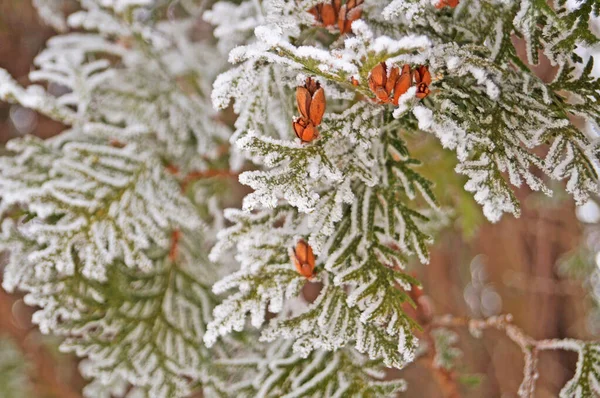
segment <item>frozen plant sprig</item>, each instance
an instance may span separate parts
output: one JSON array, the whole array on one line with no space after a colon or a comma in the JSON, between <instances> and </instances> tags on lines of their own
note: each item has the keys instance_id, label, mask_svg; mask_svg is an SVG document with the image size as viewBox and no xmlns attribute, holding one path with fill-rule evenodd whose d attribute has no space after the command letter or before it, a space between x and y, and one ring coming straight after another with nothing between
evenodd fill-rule
<instances>
[{"instance_id":1,"label":"frozen plant sprig","mask_svg":"<svg viewBox=\"0 0 600 398\"><path fill-rule=\"evenodd\" d=\"M42 330L67 337L62 347L86 358L81 371L94 382L86 389L87 396L132 394L179 397L203 387L205 394L286 396L343 394L386 395L404 388L403 382L381 383L381 366L402 367L415 357L417 323L408 316L412 300L408 293L419 283L403 269L412 256L425 264L436 226L429 214L441 211L433 192L433 183L417 171L421 160L412 157L403 136L430 132L458 156L458 172L468 177L466 189L473 192L489 219L496 222L505 212L520 214L512 186L524 186L549 194L547 177L566 181L566 189L581 203L597 190L598 143L573 126L572 116L599 123L599 79L593 75L593 59L584 62L577 52L598 42L586 23L599 9L594 0L550 8L543 2L471 0L462 4L424 0L354 3L352 15L342 14L343 26L323 26L308 12L319 2L276 0L242 2L238 7L221 1L206 13L203 1L81 0L81 10L63 17L53 0L37 0L36 5L54 26L78 30L53 38L36 60L30 79L38 84L24 89L4 72L0 72L0 99L32 108L70 127L53 141L15 140L9 146L14 152L2 158L0 193L4 219L1 245L12 253L4 278L5 289L26 291L27 302L40 307L34 318ZM319 138L302 143L294 139L292 123L296 113L293 92L308 77L318 80L327 96L327 110L319 125ZM427 90L407 89L397 100L397 109L378 101L368 82L374 68L430 70ZM194 181L198 176L233 176L242 166L255 168L241 174L240 181L255 190L245 198L244 210L231 210L210 258L226 266L214 268L204 254L215 239L207 225L224 225L218 208L229 196L215 184ZM563 390L563 396L592 394L597 358L595 343L572 342L581 356L576 376ZM559 69L553 82L542 82L518 56L511 35L524 37L530 64L543 52ZM211 82L224 63L198 38L200 15L215 26L218 45L236 65ZM299 275L292 262L297 242L306 241L318 256L311 275ZM208 96L219 109L231 104L238 115L233 135L210 108ZM260 330L263 344L248 344L256 338L230 339L228 333L246 331L247 318ZM521 394L533 392L536 358L525 351L527 375ZM209 285L234 262L240 269L218 281L211 293ZM300 293L312 285L319 295L308 303ZM243 363L227 354L242 352L258 359ZM215 292L224 296L214 312Z\"/></svg>"},{"instance_id":2,"label":"frozen plant sprig","mask_svg":"<svg viewBox=\"0 0 600 398\"><path fill-rule=\"evenodd\" d=\"M193 22L201 9L189 2L177 19L144 21L143 15L164 15L166 4L152 1L121 1L111 2L87 0L80 3L80 10L66 17L67 26L80 32L55 35L35 60L36 67L28 77L37 84L24 88L4 71L0 71L0 99L35 110L68 126L60 135L45 141L29 137L12 140L0 160L0 204L3 221L0 245L10 256L3 275L3 287L10 292L24 291L26 303L37 308L33 320L43 332L63 336L61 350L82 356L81 373L93 382L83 391L86 396L137 394L152 397L183 397L208 386L207 367L212 357L227 356L224 348L209 352L202 340L215 300L210 288L218 273L207 257L207 247L215 240L208 223L218 222L220 193L205 191L204 184L191 182L198 176L218 176L224 162L223 149L229 129L215 118L208 99L212 77L220 62L203 56L208 44L197 41L192 34Z\"/></svg>"},{"instance_id":3,"label":"frozen plant sprig","mask_svg":"<svg viewBox=\"0 0 600 398\"><path fill-rule=\"evenodd\" d=\"M574 114L598 122L597 79L590 75L591 63L580 69L575 44L593 44L591 36L580 29L569 38L563 35L559 46L557 32L575 22L562 9L553 15L541 4L530 2L501 2L473 1L474 7L460 5L454 10L442 7L450 2L397 0L379 15L387 4L366 5L361 20L352 23L352 34L335 37L339 32L316 21L307 25L306 14L290 12L290 1L266 2L263 15L269 15L263 22L256 18L253 39L231 51L229 61L237 65L217 78L212 100L217 108L226 108L233 99L233 110L240 115L231 141L244 156L262 167L241 175L240 181L255 190L245 198L245 209L253 214L229 213L233 226L225 230L212 255L217 258L232 246L242 266L239 272L217 284L218 293L233 291L216 310L216 319L209 326L210 344L233 330L244 330L248 314L255 328L266 324L264 309L278 313L263 331L263 341L283 337L294 341L293 350L305 356L317 349L333 350L350 345L385 364L400 367L413 358L416 343L411 331L416 326L401 308L412 300L405 292L418 283L400 271L410 254L427 263L430 238L424 231L429 229L423 205L439 210L430 182L414 170L420 161L411 158L399 134L429 132L438 137L444 147L455 151L459 164L456 171L469 177L465 189L472 192L490 221L498 221L505 211L518 216L521 208L511 186L522 186L551 195L546 181L548 177L567 181L566 188L580 204L597 190L598 151L595 142L574 127L570 119ZM327 94L327 110L319 127L319 138L308 143L294 140L291 125L295 115L292 90L308 76L317 79ZM413 71L426 64L433 77L430 90L417 92L413 87L403 92L394 111L379 102L368 83L374 67L384 61L389 71L407 64ZM293 304L306 281L294 271L289 252L299 239L306 239L317 254L316 281L325 284L316 300L303 305ZM537 50L543 50L562 69L553 83L542 82L518 56L510 37L515 32L526 37L531 61L537 63ZM386 331L366 347L352 328L374 326ZM543 37L530 28L540 15L551 17ZM592 14L595 9L587 4L576 15ZM542 158L536 148L548 145L550 151ZM210 14L210 21L219 21L217 7ZM406 11L412 14L387 23ZM397 354L390 348L397 337Z\"/></svg>"},{"instance_id":4,"label":"frozen plant sprig","mask_svg":"<svg viewBox=\"0 0 600 398\"><path fill-rule=\"evenodd\" d=\"M316 301L297 315L289 317L284 314L272 320L261 336L263 340L270 341L280 336L295 339L294 350L305 356L317 348L338 349L350 344L373 359L379 359L389 366L402 367L414 357L416 341L411 331L417 326L403 311L402 305L412 301L405 291L418 282L402 271L407 255L417 254L421 261L427 262L429 237L422 229L429 219L411 206L418 194L426 205L437 208L431 183L415 170L419 162L410 158L405 143L390 132L377 132L377 127L391 118L389 114L366 112L363 106L355 106L351 110L369 118L372 127L367 155L353 143L357 137L338 136L325 119L320 128L323 138L308 146L289 145L269 139L257 139L251 134L244 136L244 148L254 154L262 154L278 148L282 156L270 165L287 164L285 170L301 177L284 183L304 183L298 161L314 153L320 153L325 164L343 164L345 158L351 161L339 171L346 174L344 182L327 189L328 173L307 174L320 184L316 210L307 214L300 205L297 212L293 207L272 202L273 210L265 209L253 214L230 210L226 213L233 226L223 231L211 255L216 259L234 245L242 267L240 271L223 279L215 285L216 292L223 293L231 289L238 290L216 307L205 341L212 345L218 336L243 329L247 314L256 328L265 322L265 310L278 313L285 308L285 303L296 296L306 281L292 266L288 248L293 247L299 236L307 236L323 264L316 276L326 284ZM261 174L269 192L276 192L281 180L269 172ZM327 214L323 222L331 227L324 231L318 217ZM353 120L353 113L343 112L347 119ZM346 156L356 149L356 156ZM265 158L253 156L258 162ZM345 124L331 123L337 127Z\"/></svg>"},{"instance_id":5,"label":"frozen plant sprig","mask_svg":"<svg viewBox=\"0 0 600 398\"><path fill-rule=\"evenodd\" d=\"M330 396L343 396L349 394L356 396L388 396L406 390L406 383L403 379L385 380L384 369L379 362L365 360L365 357L348 347L332 352L324 350L315 351L306 358L293 352L291 341L281 339L269 344L263 356L252 356L239 360L233 359L216 361L212 375L214 383L209 392L226 396L253 397L257 396L272 397L300 397L324 391ZM233 383L218 377L224 374L238 375ZM257 371L249 374L245 370L250 368Z\"/></svg>"}]
</instances>

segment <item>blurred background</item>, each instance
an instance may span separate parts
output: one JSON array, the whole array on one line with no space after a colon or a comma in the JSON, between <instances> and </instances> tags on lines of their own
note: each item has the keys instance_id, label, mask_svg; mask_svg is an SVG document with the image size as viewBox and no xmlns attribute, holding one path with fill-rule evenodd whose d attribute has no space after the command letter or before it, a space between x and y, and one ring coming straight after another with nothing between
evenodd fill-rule
<instances>
[{"instance_id":1,"label":"blurred background","mask_svg":"<svg viewBox=\"0 0 600 398\"><path fill-rule=\"evenodd\" d=\"M595 340L600 327L600 207L593 201L578 209L557 184L554 197L548 198L524 189L517 191L523 207L520 219L506 216L497 224L489 224L469 195L461 191L445 192L457 214L437 238L429 265L413 269L423 282L426 301L436 315L449 314L479 318L508 313L514 315L514 322L535 339L570 337ZM29 320L34 309L26 306L20 296L7 294L0 289L0 398L61 398L80 397L85 380L78 375L76 358L57 352L57 339L41 335ZM467 330L456 329L458 340L450 354L454 357L450 371L461 383L461 396L514 398L523 375L523 358L519 348L501 333L488 331L479 339L472 337ZM27 76L35 56L55 32L40 21L29 0L0 0L0 67L4 68L22 84L28 85ZM26 133L48 138L60 132L62 126L20 106L0 103L0 144ZM556 397L560 389L572 375L576 359L574 354L566 352L543 352L540 358L540 375L536 397ZM399 373L410 383L405 397L444 397L440 387L426 366L418 362ZM437 180L442 172L454 179L452 158L441 155L424 165L424 172ZM437 145L431 139L420 137L412 142L415 157ZM555 71L544 62L535 71L546 80L551 79Z\"/></svg>"}]
</instances>

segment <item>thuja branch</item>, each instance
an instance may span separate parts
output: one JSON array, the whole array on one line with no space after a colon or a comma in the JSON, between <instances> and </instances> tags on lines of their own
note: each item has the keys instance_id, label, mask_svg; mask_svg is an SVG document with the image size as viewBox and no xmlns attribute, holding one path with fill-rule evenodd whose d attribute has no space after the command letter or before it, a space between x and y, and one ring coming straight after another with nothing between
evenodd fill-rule
<instances>
[{"instance_id":1,"label":"thuja branch","mask_svg":"<svg viewBox=\"0 0 600 398\"><path fill-rule=\"evenodd\" d=\"M597 359L595 355L595 344L575 339L549 339L537 340L527 334L519 327L512 323L512 315L508 314L481 319L448 315L438 316L433 315L427 297L422 294L422 290L415 286L410 293L411 297L416 304L413 315L422 328L420 336L426 343L426 350L419 361L431 371L437 382L445 398L455 398L460 396L458 383L455 372L449 367L437 363L438 349L434 335L438 331L448 328L467 327L473 336L480 337L483 332L489 329L494 329L503 333L520 348L524 356L524 377L518 391L520 398L533 398L538 377L538 351L559 349L578 352L580 358L577 366L576 375L561 391L561 398L571 397L576 389L583 389L583 396L591 398L591 385L587 384L590 376L594 377L593 369ZM589 391L590 395L584 394Z\"/></svg>"},{"instance_id":2,"label":"thuja branch","mask_svg":"<svg viewBox=\"0 0 600 398\"><path fill-rule=\"evenodd\" d=\"M434 318L428 326L429 330L440 327L467 327L473 336L479 336L483 331L490 329L494 329L502 332L521 349L524 355L525 362L524 371L524 378L519 388L519 396L523 398L534 397L535 388L535 384L539 374L538 369L538 357L539 351L546 350L554 350L559 349L578 352L582 351L582 347L586 347L588 343L580 340L567 338L563 339L549 339L537 340L527 334L519 327L512 323L512 315L508 314L505 315L495 316L484 319L474 319L466 317L456 317L449 315Z\"/></svg>"}]
</instances>

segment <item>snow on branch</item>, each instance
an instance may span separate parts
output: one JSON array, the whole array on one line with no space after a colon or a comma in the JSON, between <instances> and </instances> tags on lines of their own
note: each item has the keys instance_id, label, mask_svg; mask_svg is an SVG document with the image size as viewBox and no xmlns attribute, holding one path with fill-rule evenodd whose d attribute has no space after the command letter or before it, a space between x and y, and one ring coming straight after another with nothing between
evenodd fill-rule
<instances>
[{"instance_id":1,"label":"snow on branch","mask_svg":"<svg viewBox=\"0 0 600 398\"><path fill-rule=\"evenodd\" d=\"M61 135L45 142L31 137L12 140L0 160L0 213L3 219L0 246L11 254L2 279L5 290L24 290L27 303L39 307L33 318L43 332L64 336L62 348L85 358L81 372L94 380L85 391L88 396L135 395L154 397L184 397L201 387L208 396L343 396L347 395L388 396L406 388L403 381L383 382L383 367L401 368L417 356L419 318L412 319L419 283L404 268L412 258L426 265L430 247L445 212L433 191L445 196L446 181L418 169L437 154L415 155L408 142L417 142L422 133L431 133L458 159L456 169L490 221L521 212L513 186L551 194L549 179L562 180L578 204L598 192L599 143L572 123L576 116L593 126L600 123L600 79L594 73L594 58L584 59L579 53L599 43L588 23L600 11L596 0L550 6L537 0L417 0L320 2L316 0L217 1L209 11L203 1L81 0L79 10L66 16L59 0L34 0L42 18L60 30L74 30L49 39L28 77L37 84L25 88L0 69L0 99L30 108L70 126ZM439 327L470 326L472 330L500 329L524 351L526 367L520 396L533 395L539 350L566 349L580 354L575 376L562 390L562 397L590 396L597 391L598 344L571 340L534 340L503 317L484 320L439 319ZM450 357L437 356L439 366L451 367L455 337L448 331L430 335L425 329L426 341ZM233 190L211 177L234 176L254 191L246 195L241 209L218 210L232 204ZM558 69L552 82L541 81L531 70L543 53ZM519 57L513 35L524 39L528 63ZM213 26L217 52L205 33L200 17ZM305 285L316 289L316 299L304 298Z\"/></svg>"},{"instance_id":2,"label":"snow on branch","mask_svg":"<svg viewBox=\"0 0 600 398\"><path fill-rule=\"evenodd\" d=\"M28 222L21 226L24 234L45 248L31 253L32 259L50 264L61 274L73 275L80 266L79 272L87 278L103 281L108 277L108 267L115 261L123 261L125 266L135 269L151 271L153 262L145 252L154 245L167 250L170 244L170 234L173 229L183 227L191 229L198 228L201 223L190 204L184 199L177 196L178 185L166 176L160 163L148 153L139 153L135 147L116 148L85 143L71 142L57 148L36 139L26 139L22 141L12 140L8 147L16 156L1 159L0 192L2 199L2 211L6 214L16 205L28 214Z\"/></svg>"},{"instance_id":3,"label":"snow on branch","mask_svg":"<svg viewBox=\"0 0 600 398\"><path fill-rule=\"evenodd\" d=\"M209 352L202 340L215 300L210 288L218 273L207 258L207 248L214 238L205 223L218 223L219 206L214 194L191 185L189 176L214 175L212 168L222 169L223 147L230 130L216 118L209 102L211 80L221 61L205 57L206 45L191 37L192 19L184 17L150 25L141 18L149 7L165 7L151 1L82 1L79 11L66 17L67 25L79 31L52 37L37 58L29 79L37 84L23 89L4 71L0 70L0 99L28 107L70 126L54 139L43 141L30 137L12 140L0 160L0 209L3 219L1 246L11 257L4 270L3 287L9 291L24 291L27 304L38 308L33 317L41 331L65 337L60 349L74 353L83 358L81 372L93 381L85 390L86 396L124 395L126 391L151 397L185 397L205 381ZM197 7L187 4L189 12ZM37 6L50 5L46 0Z\"/></svg>"}]
</instances>

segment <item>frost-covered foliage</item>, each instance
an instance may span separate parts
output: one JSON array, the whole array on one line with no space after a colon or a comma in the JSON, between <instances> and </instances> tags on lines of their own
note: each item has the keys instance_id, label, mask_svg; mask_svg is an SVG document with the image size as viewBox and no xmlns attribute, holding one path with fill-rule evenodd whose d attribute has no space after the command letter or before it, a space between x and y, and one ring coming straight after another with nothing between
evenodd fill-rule
<instances>
[{"instance_id":1,"label":"frost-covered foliage","mask_svg":"<svg viewBox=\"0 0 600 398\"><path fill-rule=\"evenodd\" d=\"M189 2L176 19L161 20L169 4L149 1L87 1L81 1L81 9L67 17L68 28L78 31L53 37L35 60L36 68L29 74L32 81L41 84L22 88L5 71L0 71L0 98L27 106L67 125L66 131L47 142L28 137L11 141L7 147L11 155L0 158L0 211L3 217L1 247L11 253L2 282L6 291L24 290L26 303L39 307L33 318L43 332L65 336L60 349L88 358L82 364L83 375L96 380L86 389L86 395L96 397L116 391L128 391L128 384L139 387L133 390L154 397L181 397L187 395L205 379L207 360L213 357L201 341L215 301L210 287L217 275L207 256L214 217L204 211L208 202L213 210L219 206L208 194L182 183L186 175L221 167L222 149L229 130L215 118L209 100L210 84L221 60L202 56L209 44L193 39L194 13L201 9ZM45 10L58 2L39 2L37 6Z\"/></svg>"},{"instance_id":2,"label":"frost-covered foliage","mask_svg":"<svg viewBox=\"0 0 600 398\"><path fill-rule=\"evenodd\" d=\"M440 207L433 194L433 183L418 173L419 160L412 158L403 135L431 133L457 155L456 172L467 176L466 190L472 192L489 220L495 222L506 212L519 216L520 208L513 187L524 187L551 195L548 179L565 180L567 190L581 204L598 191L599 141L576 128L573 119L581 118L592 124L600 123L600 80L592 74L593 58L584 59L577 53L600 42L587 22L598 13L598 2L584 1L574 7L558 4L555 10L543 2L463 0L458 7L451 1L411 0L336 3L309 1L270 0L237 4L221 1L203 15L213 25L222 50L229 50L230 69L216 78L212 98L215 107L225 109L232 103L238 117L230 144L260 169L241 173L240 182L254 189L244 200L243 209L225 211L231 226L221 232L210 257L215 260L229 256L233 247L241 269L216 283L213 291L230 294L217 307L204 339L210 346L227 333L244 330L247 320L261 331L261 341L269 342L282 337L293 341L292 350L307 359L318 350L334 350L349 346L386 365L401 368L413 359L417 343L413 333L415 324L404 310L412 302L407 292L418 282L406 274L403 267L412 255L427 264L431 235L439 224ZM398 104L392 108L375 88L375 67L384 61L387 79L393 79L394 67L416 69L425 64L432 76L428 91L420 87L386 86L388 96L394 88ZM301 87L309 77L318 81L326 96L327 110L318 124L318 137L306 139L291 125L306 115ZM307 241L317 257L311 280L294 270L296 242ZM539 51L558 69L553 81L544 82L532 72L531 65L539 62ZM345 11L353 6L361 9L349 34L335 22L351 18ZM301 293L312 282L319 282L319 297L306 303ZM528 63L517 56L519 40L524 39Z\"/></svg>"},{"instance_id":3,"label":"frost-covered foliage","mask_svg":"<svg viewBox=\"0 0 600 398\"><path fill-rule=\"evenodd\" d=\"M579 356L574 377L564 386L560 393L560 398L567 398L592 397L600 394L600 381L599 377L600 365L600 350L597 344L582 344L578 351Z\"/></svg>"},{"instance_id":4,"label":"frost-covered foliage","mask_svg":"<svg viewBox=\"0 0 600 398\"><path fill-rule=\"evenodd\" d=\"M373 359L382 359L387 366L401 367L413 358L416 342L412 334L413 322L402 310L403 303L412 302L406 292L416 281L401 270L405 261L404 254L417 253L424 263L428 258L427 243L429 239L423 226L429 218L405 204L418 192L434 205L429 182L414 171L415 160L410 158L402 140L385 133L371 147L361 148L342 136L337 143L328 144L325 135L319 142L325 147L320 156L323 166L337 164L342 167L330 174L347 174L340 183L305 195L315 199L314 210L307 215L288 205L281 205L276 209L250 213L231 210L225 214L234 225L220 233L220 241L211 253L215 259L235 244L242 269L218 282L213 289L218 293L234 288L240 290L217 307L204 340L212 345L217 335L244 328L245 314L251 314L252 324L258 327L264 323L266 310L277 313L285 309L285 301L294 298L307 280L291 268L289 252L283 248L293 246L298 236L305 235L323 263L317 275L323 286L318 298L301 313L272 320L261 336L263 340L270 341L279 336L296 339L294 349L306 356L316 348L336 349L350 343ZM310 184L313 175L317 184L328 177L302 170L303 164L312 161L310 153L321 150L318 145L296 149L289 164L273 172L248 172L240 177L243 182L249 174L268 182L289 185L297 181L291 174L300 175L299 184ZM285 148L284 143L271 139L258 140L252 135L239 139L248 141L257 149L277 145ZM338 149L344 154L358 148L353 155L334 158ZM349 110L365 114L365 107L358 106ZM289 175L282 178L278 177L279 170ZM270 202L257 200L267 208ZM350 164L344 165L342 159L348 159Z\"/></svg>"},{"instance_id":5,"label":"frost-covered foliage","mask_svg":"<svg viewBox=\"0 0 600 398\"><path fill-rule=\"evenodd\" d=\"M0 213L3 219L0 246L11 254L2 283L8 291L25 291L27 303L39 308L33 318L43 332L64 336L63 349L84 357L80 371L91 380L84 393L91 397L181 397L201 388L206 396L388 396L405 388L404 381L384 381L384 367L402 368L416 357L418 323L410 317L411 290L420 283L404 269L409 261L429 262L429 245L449 214L434 196L434 182L443 188L446 181L425 178L411 149L408 140L429 133L457 157L456 172L467 177L465 190L473 193L489 220L496 221L506 212L519 216L519 204L512 188L522 186L551 195L548 179L561 180L580 205L598 190L598 139L575 126L579 119L594 127L600 122L600 81L588 50L599 43L588 23L600 10L596 0L547 6L545 1L511 0L461 0L423 0L363 1L274 0L208 3L197 0L82 0L69 16L60 0L33 0L43 19L65 33L50 39L29 76L35 84L25 88L0 69L0 99L36 110L68 126L62 134L47 141L24 137L8 143L9 154L0 158ZM563 396L583 396L596 386L596 345L569 345L581 354L576 376L563 390ZM240 172L239 181L252 189L239 208L219 209L235 202L226 185L204 177L228 178ZM457 353L451 331L437 335L437 366L448 370ZM544 55L557 69L551 82L542 81L530 70ZM230 120L229 105L237 116L231 132L224 120ZM526 50L527 63L516 54L521 41ZM214 43L207 39L209 23L214 27ZM525 364L536 363L530 351Z\"/></svg>"},{"instance_id":6,"label":"frost-covered foliage","mask_svg":"<svg viewBox=\"0 0 600 398\"><path fill-rule=\"evenodd\" d=\"M216 361L213 368L214 383L206 392L215 396L240 397L287 397L285 398L312 396L341 397L347 396L360 397L379 397L390 396L406 389L406 383L402 380L385 380L385 372L378 361L369 361L354 350L343 349L332 352L321 350L315 351L305 358L292 352L291 342L281 340L274 343L260 356L250 355L240 359L235 359ZM235 376L227 382L218 379L219 374L230 374ZM253 370L251 378L244 377L248 368Z\"/></svg>"},{"instance_id":7,"label":"frost-covered foliage","mask_svg":"<svg viewBox=\"0 0 600 398\"><path fill-rule=\"evenodd\" d=\"M599 39L590 31L590 18L598 14L599 4L593 0L578 2L574 9L560 2L556 11L542 2L524 1L465 1L452 13L442 12L432 13L428 1L396 0L388 5L383 12L385 24L405 17L411 21L408 31L431 32L437 39L429 55L424 56L440 74L438 94L430 97L431 105L428 109L416 108L413 112L419 121L421 129L432 132L440 138L445 147L456 150L460 163L456 171L470 177L465 189L475 193L475 197L483 206L485 215L492 221L498 220L504 211L519 215L519 205L508 183L519 187L523 184L549 194L546 184L532 170L533 166L553 178L567 180L566 187L579 204L585 203L591 192L597 192L597 144L574 127L569 118L577 115L595 124L599 122L599 79L592 74L593 58L583 59L578 55L583 49L597 45ZM530 64L538 64L538 53L542 52L559 70L551 83L541 82L517 55L517 49L511 35L523 37ZM542 156L530 150L541 145L549 145L549 150Z\"/></svg>"}]
</instances>

